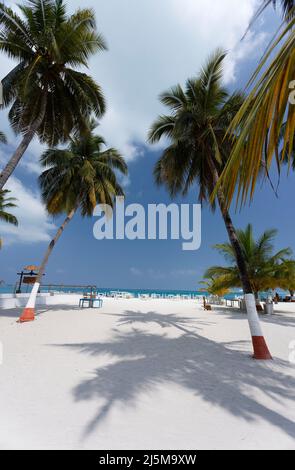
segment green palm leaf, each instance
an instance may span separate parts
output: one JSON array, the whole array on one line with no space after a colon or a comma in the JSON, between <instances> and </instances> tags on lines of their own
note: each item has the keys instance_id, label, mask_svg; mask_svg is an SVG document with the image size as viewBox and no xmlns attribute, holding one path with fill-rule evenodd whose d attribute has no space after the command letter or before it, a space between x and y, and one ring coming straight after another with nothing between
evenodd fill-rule
<instances>
[{"instance_id":1,"label":"green palm leaf","mask_svg":"<svg viewBox=\"0 0 295 470\"><path fill-rule=\"evenodd\" d=\"M82 135L73 135L67 149L52 148L43 153L41 160L44 170L39 179L43 199L49 213L55 215L72 211L74 207L80 207L82 216L92 216L95 206L99 204L108 204L112 206L115 196L125 195L123 189L118 182L117 175L119 173L126 175L128 170L125 160L115 148L105 148L105 143L103 138L94 134L95 123L93 120L88 123L89 127L87 132Z\"/></svg>"},{"instance_id":2,"label":"green palm leaf","mask_svg":"<svg viewBox=\"0 0 295 470\"><path fill-rule=\"evenodd\" d=\"M236 186L238 183L238 198L243 204L248 197L253 197L263 158L265 167L269 171L274 157L279 168L286 159L290 162L293 155L295 124L295 107L290 100L291 90L288 85L294 80L295 72L295 19L293 15L284 26L268 49L258 68L250 81L254 85L249 95L233 120L228 132L237 133L238 137L232 150L231 156L222 174L221 183L226 195L228 206L231 202L235 193ZM279 152L279 144L282 143L283 151ZM269 66L263 71L269 60L271 61ZM285 123L283 136L282 127ZM274 53L275 57L271 58Z\"/></svg>"},{"instance_id":3,"label":"green palm leaf","mask_svg":"<svg viewBox=\"0 0 295 470\"><path fill-rule=\"evenodd\" d=\"M10 192L9 190L3 190L1 191L0 192L0 221L16 226L18 225L18 221L16 217L8 211L12 208L13 208L17 207L15 203L16 199L12 197L9 196ZM1 237L0 240L0 250L1 248L3 243Z\"/></svg>"},{"instance_id":4,"label":"green palm leaf","mask_svg":"<svg viewBox=\"0 0 295 470\"><path fill-rule=\"evenodd\" d=\"M2 188L32 139L36 134L40 141L50 146L54 146L67 141L72 133L85 131L85 123L93 114L99 118L104 114L106 106L101 88L89 75L77 69L88 66L91 56L106 49L106 43L101 34L97 32L94 10L87 8L80 8L71 15L67 15L67 9L63 0L30 0L20 6L21 16L1 1L0 6L0 51L16 61L16 65L2 81L4 106L9 107L9 120L15 132L23 134L24 138L0 176L0 188Z\"/></svg>"},{"instance_id":5,"label":"green palm leaf","mask_svg":"<svg viewBox=\"0 0 295 470\"><path fill-rule=\"evenodd\" d=\"M289 247L274 253L274 239L277 231L272 229L266 231L259 237L255 239L252 226L250 223L245 229L237 232L247 266L249 275L254 292L258 294L259 292L280 287L284 289L289 282L289 289L291 284L295 286L295 262L289 259L292 254L292 250ZM234 255L232 245L228 243L215 245L215 247L219 252L229 262L229 266L213 266L207 269L204 275L204 279L209 279L216 286L220 289L230 289L242 286L239 274L239 270ZM294 275L293 281L291 283L291 277Z\"/></svg>"},{"instance_id":6,"label":"green palm leaf","mask_svg":"<svg viewBox=\"0 0 295 470\"><path fill-rule=\"evenodd\" d=\"M152 125L148 135L149 142L155 143L164 138L168 141L168 145L156 165L154 170L155 182L164 185L173 197L178 193L186 194L195 183L199 188L199 202L209 202L211 193L215 186L209 162L212 157L218 173L222 170L232 147L230 139L225 139L228 127L233 117L242 104L245 97L240 93L234 93L230 95L222 85L222 69L225 57L225 51L217 50L209 59L197 77L187 80L185 90L178 84L160 95L160 100L168 109L170 114L159 116ZM210 206L215 207L214 200Z\"/></svg>"}]
</instances>

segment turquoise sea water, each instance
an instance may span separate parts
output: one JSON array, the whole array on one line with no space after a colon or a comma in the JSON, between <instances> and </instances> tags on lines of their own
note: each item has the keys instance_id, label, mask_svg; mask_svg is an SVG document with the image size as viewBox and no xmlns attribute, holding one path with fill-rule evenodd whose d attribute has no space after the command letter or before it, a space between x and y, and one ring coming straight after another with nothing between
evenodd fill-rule
<instances>
[{"instance_id":1,"label":"turquoise sea water","mask_svg":"<svg viewBox=\"0 0 295 470\"><path fill-rule=\"evenodd\" d=\"M98 288L98 292L102 294L106 294L110 295L115 292L127 292L134 295L136 297L141 294L148 294L146 295L156 294L165 297L171 295L175 296L179 295L200 296L204 295L206 296L210 294L201 291L181 290L168 290L146 289L140 289L118 288ZM65 293L82 293L83 289L79 288L69 287L64 287L60 286L59 288L54 287L52 290ZM2 285L0 288L0 294L13 293L15 287L12 285ZM242 292L236 291L229 294L225 297L229 299L235 298L237 295L241 295ZM23 293L30 292L30 288L24 286L22 290ZM43 290L41 286L41 292L48 292L48 288L44 289Z\"/></svg>"}]
</instances>

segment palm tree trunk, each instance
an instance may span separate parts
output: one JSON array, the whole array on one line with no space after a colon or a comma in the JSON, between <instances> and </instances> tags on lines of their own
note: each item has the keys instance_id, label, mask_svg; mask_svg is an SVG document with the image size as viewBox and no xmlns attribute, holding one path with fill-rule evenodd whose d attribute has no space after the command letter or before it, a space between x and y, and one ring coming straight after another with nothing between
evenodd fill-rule
<instances>
[{"instance_id":1,"label":"palm tree trunk","mask_svg":"<svg viewBox=\"0 0 295 470\"><path fill-rule=\"evenodd\" d=\"M75 215L77 209L77 205L67 216L63 223L57 231L55 237L51 241L47 249L40 267L38 273L36 280L33 287L28 301L18 322L24 322L33 321L35 318L35 307L36 299L44 272L53 249L63 232L66 227Z\"/></svg>"},{"instance_id":2,"label":"palm tree trunk","mask_svg":"<svg viewBox=\"0 0 295 470\"><path fill-rule=\"evenodd\" d=\"M41 104L40 112L38 117L31 125L29 129L23 138L21 142L8 162L2 171L0 175L0 190L2 190L7 181L14 171L18 164L31 142L34 137L36 132L39 128L44 118L46 110L46 99L47 101L46 94Z\"/></svg>"},{"instance_id":3,"label":"palm tree trunk","mask_svg":"<svg viewBox=\"0 0 295 470\"><path fill-rule=\"evenodd\" d=\"M256 306L256 302L251 283L248 274L247 267L239 240L229 212L226 207L226 203L224 194L220 186L217 192L217 198L224 222L228 233L229 239L234 250L236 257L237 264L244 293L248 320L252 339L255 359L272 359L265 340L263 334ZM219 174L212 159L209 157L209 163L212 174L213 180L215 187L219 182Z\"/></svg>"}]
</instances>

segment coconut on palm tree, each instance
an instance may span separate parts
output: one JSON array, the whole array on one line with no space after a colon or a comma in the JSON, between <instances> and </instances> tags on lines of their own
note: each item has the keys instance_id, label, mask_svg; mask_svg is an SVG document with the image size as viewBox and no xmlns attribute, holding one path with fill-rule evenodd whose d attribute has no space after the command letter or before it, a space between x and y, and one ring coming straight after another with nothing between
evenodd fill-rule
<instances>
[{"instance_id":1,"label":"coconut on palm tree","mask_svg":"<svg viewBox=\"0 0 295 470\"><path fill-rule=\"evenodd\" d=\"M208 62L197 77L187 81L185 90L179 85L162 94L160 98L162 103L169 108L170 114L161 116L154 122L149 134L149 142L157 142L163 137L168 138L169 143L155 167L155 178L157 183L165 186L173 197L178 193L186 194L193 185L197 185L199 189L199 199L201 203L210 202L212 209L218 204L236 258L242 285L245 293L249 322L253 341L254 353L255 358L267 359L271 357L263 336L255 306L255 301L251 284L247 271L247 267L239 240L226 204L223 187L219 186L215 200L209 199L218 182L232 148L231 136L226 137L229 124L243 103L244 99L243 95L239 93L229 94L222 84L222 69L225 57L225 52L218 50L210 58Z\"/></svg>"},{"instance_id":2,"label":"coconut on palm tree","mask_svg":"<svg viewBox=\"0 0 295 470\"><path fill-rule=\"evenodd\" d=\"M114 197L124 195L123 189L118 182L117 173L127 174L127 166L124 159L115 148L105 148L105 143L102 137L93 134L95 125L92 121L88 132L80 136L74 136L68 148L64 150L53 148L46 151L41 158L41 164L46 168L39 178L43 201L46 205L47 211L52 215L67 214L65 219L47 248L28 302L20 319L21 322L34 320L35 301L46 266L53 249L66 227L79 210L81 217L91 217L96 206L100 204L106 204L113 207Z\"/></svg>"},{"instance_id":3,"label":"coconut on palm tree","mask_svg":"<svg viewBox=\"0 0 295 470\"><path fill-rule=\"evenodd\" d=\"M245 230L238 230L237 233L239 240L247 266L247 269L252 288L254 292L257 306L260 306L259 297L259 292L262 292L280 287L284 287L283 285L286 281L286 271L292 251L289 247L274 253L274 249L273 240L277 233L274 229L265 231L258 239L254 238L253 227L250 223ZM215 245L215 247L225 258L229 264L228 266L214 266L209 268L204 275L205 279L213 279L214 283L220 287L218 288L230 289L242 286L236 259L235 253L231 244L227 243Z\"/></svg>"},{"instance_id":4,"label":"coconut on palm tree","mask_svg":"<svg viewBox=\"0 0 295 470\"><path fill-rule=\"evenodd\" d=\"M15 203L16 199L14 198L9 196L10 192L9 190L0 190L0 221L4 221L6 223L16 226L18 225L18 221L16 217L12 214L10 213L10 209L17 207ZM2 246L2 240L0 237L0 249Z\"/></svg>"},{"instance_id":5,"label":"coconut on palm tree","mask_svg":"<svg viewBox=\"0 0 295 470\"><path fill-rule=\"evenodd\" d=\"M71 15L67 14L64 0L29 0L19 6L20 14L0 2L0 51L16 61L16 66L2 79L4 107L10 107L9 114L10 123L17 134L21 134L22 140L0 175L0 189L2 189L34 137L38 137L41 142L53 147L60 142L65 142L73 131L83 131L85 127L85 119L93 113L99 117L104 113L105 103L100 87L90 76L77 69L87 67L90 56L98 51L106 49L105 41L96 29L94 12L90 9L79 9Z\"/></svg>"}]
</instances>

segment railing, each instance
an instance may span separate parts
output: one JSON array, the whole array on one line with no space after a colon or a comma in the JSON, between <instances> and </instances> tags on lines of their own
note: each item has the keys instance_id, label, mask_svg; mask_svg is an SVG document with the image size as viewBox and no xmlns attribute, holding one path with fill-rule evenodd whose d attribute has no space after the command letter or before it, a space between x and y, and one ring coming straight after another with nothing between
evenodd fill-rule
<instances>
[{"instance_id":1,"label":"railing","mask_svg":"<svg viewBox=\"0 0 295 470\"><path fill-rule=\"evenodd\" d=\"M97 291L97 286L95 285L73 285L59 284L55 284L51 283L53 284L42 284L40 287L39 292L44 293L53 293L74 294L82 294L86 292L92 294L92 293ZM15 292L13 293L16 293L16 288L15 286ZM27 287L26 292L28 292L28 288Z\"/></svg>"},{"instance_id":2,"label":"railing","mask_svg":"<svg viewBox=\"0 0 295 470\"><path fill-rule=\"evenodd\" d=\"M241 303L244 302L240 299L226 299L225 305L228 307L239 308L241 308Z\"/></svg>"}]
</instances>

